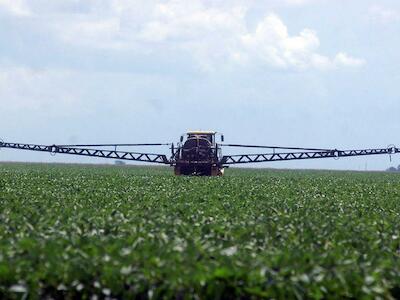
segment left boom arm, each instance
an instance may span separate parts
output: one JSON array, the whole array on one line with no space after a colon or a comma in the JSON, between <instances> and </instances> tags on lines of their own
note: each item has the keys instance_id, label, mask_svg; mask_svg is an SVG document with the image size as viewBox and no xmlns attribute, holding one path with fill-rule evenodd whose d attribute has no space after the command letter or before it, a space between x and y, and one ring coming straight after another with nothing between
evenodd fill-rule
<instances>
[{"instance_id":1,"label":"left boom arm","mask_svg":"<svg viewBox=\"0 0 400 300\"><path fill-rule=\"evenodd\" d=\"M42 145L32 144L0 142L0 148L6 148L44 152L48 152L52 154L60 153L61 154L67 154L85 156L116 159L123 160L138 161L152 163L170 164L170 162L164 154L144 153L121 151L116 150L116 146L141 146L168 145L166 144L110 144L88 145ZM93 149L89 147L102 147L100 146L108 147L113 146L115 150Z\"/></svg>"}]
</instances>

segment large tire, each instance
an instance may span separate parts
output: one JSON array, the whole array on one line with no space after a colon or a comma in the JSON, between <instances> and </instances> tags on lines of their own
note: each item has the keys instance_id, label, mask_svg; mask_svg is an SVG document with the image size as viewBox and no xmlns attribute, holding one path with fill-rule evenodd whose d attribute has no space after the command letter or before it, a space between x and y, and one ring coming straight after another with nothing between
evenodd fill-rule
<instances>
[{"instance_id":1,"label":"large tire","mask_svg":"<svg viewBox=\"0 0 400 300\"><path fill-rule=\"evenodd\" d=\"M211 174L209 175L214 176L222 176L223 174L223 169L220 168L216 166L215 167L211 167Z\"/></svg>"},{"instance_id":2,"label":"large tire","mask_svg":"<svg viewBox=\"0 0 400 300\"><path fill-rule=\"evenodd\" d=\"M174 169L174 173L176 176L180 176L181 174L181 170L179 166L175 166Z\"/></svg>"}]
</instances>

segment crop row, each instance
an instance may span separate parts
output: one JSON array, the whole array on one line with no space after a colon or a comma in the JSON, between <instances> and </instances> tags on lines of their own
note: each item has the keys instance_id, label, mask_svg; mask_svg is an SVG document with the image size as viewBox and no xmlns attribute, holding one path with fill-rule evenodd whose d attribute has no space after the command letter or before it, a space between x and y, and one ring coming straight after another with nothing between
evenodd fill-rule
<instances>
[{"instance_id":1,"label":"crop row","mask_svg":"<svg viewBox=\"0 0 400 300\"><path fill-rule=\"evenodd\" d=\"M400 176L395 174L371 173L241 170L230 169L226 177L219 178L175 177L162 168L56 166L2 164L0 168L0 298L43 297L64 298L89 297L108 298L296 298L382 298L399 297L400 287Z\"/></svg>"}]
</instances>

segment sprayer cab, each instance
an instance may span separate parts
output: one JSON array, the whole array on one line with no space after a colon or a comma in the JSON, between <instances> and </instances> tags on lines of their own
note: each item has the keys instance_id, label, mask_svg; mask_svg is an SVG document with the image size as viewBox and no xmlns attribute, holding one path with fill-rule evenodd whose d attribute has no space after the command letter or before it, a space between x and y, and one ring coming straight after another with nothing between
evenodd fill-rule
<instances>
[{"instance_id":1,"label":"sprayer cab","mask_svg":"<svg viewBox=\"0 0 400 300\"><path fill-rule=\"evenodd\" d=\"M189 131L186 135L186 140L182 135L177 151L174 155L174 167L176 175L198 175L213 176L222 175L223 169L220 164L220 149L216 141L217 132L213 131Z\"/></svg>"}]
</instances>

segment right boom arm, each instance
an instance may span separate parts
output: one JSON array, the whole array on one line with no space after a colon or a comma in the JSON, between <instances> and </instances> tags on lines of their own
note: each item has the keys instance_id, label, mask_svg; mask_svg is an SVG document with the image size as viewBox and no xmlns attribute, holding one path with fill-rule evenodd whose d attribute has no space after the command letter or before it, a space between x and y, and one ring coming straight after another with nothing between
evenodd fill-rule
<instances>
[{"instance_id":1,"label":"right boom arm","mask_svg":"<svg viewBox=\"0 0 400 300\"><path fill-rule=\"evenodd\" d=\"M272 153L256 154L250 154L228 155L223 156L220 161L221 165L227 165L251 163L278 161L298 160L324 158L334 158L347 157L373 155L386 154L393 154L400 153L400 149L395 147L372 149L350 150L339 150L335 149L331 150L327 149L300 148L280 147L256 146L238 145L234 145L234 147L268 148L274 149ZM295 151L276 152L276 149L294 149Z\"/></svg>"}]
</instances>

